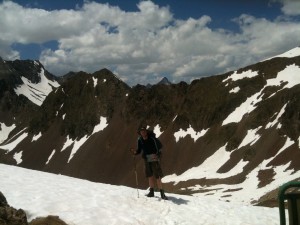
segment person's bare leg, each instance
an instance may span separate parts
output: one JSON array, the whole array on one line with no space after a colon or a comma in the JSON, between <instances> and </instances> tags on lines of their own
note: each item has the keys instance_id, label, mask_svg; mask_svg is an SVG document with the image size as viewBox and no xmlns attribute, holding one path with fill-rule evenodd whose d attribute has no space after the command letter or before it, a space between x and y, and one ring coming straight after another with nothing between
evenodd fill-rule
<instances>
[{"instance_id":1,"label":"person's bare leg","mask_svg":"<svg viewBox=\"0 0 300 225\"><path fill-rule=\"evenodd\" d=\"M157 186L159 189L163 189L161 179L159 178L156 179Z\"/></svg>"},{"instance_id":2,"label":"person's bare leg","mask_svg":"<svg viewBox=\"0 0 300 225\"><path fill-rule=\"evenodd\" d=\"M155 180L154 176L152 176L148 178L149 185L150 189L149 193L145 196L149 197L154 197L154 192Z\"/></svg>"},{"instance_id":3,"label":"person's bare leg","mask_svg":"<svg viewBox=\"0 0 300 225\"><path fill-rule=\"evenodd\" d=\"M150 188L154 188L155 184L155 180L154 176L152 176L148 178L149 186Z\"/></svg>"}]
</instances>

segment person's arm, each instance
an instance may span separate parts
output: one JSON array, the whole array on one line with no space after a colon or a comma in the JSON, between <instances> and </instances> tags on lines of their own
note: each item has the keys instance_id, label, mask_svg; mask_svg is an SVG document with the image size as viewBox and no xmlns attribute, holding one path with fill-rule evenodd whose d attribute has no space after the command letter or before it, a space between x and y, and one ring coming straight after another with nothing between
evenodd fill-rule
<instances>
[{"instance_id":1,"label":"person's arm","mask_svg":"<svg viewBox=\"0 0 300 225\"><path fill-rule=\"evenodd\" d=\"M137 155L141 153L142 147L140 142L141 142L139 137L137 145L137 149L135 151L132 147L131 150L131 152L135 155Z\"/></svg>"},{"instance_id":2,"label":"person's arm","mask_svg":"<svg viewBox=\"0 0 300 225\"><path fill-rule=\"evenodd\" d=\"M153 138L153 141L155 145L156 151L156 153L159 157L161 154L162 144L158 138Z\"/></svg>"}]
</instances>

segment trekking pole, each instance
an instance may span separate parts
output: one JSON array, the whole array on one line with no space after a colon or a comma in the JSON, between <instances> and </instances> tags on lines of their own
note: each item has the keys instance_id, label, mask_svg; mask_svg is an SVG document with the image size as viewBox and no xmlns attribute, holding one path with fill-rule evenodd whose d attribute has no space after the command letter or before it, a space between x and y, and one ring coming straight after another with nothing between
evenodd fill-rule
<instances>
[{"instance_id":1,"label":"trekking pole","mask_svg":"<svg viewBox=\"0 0 300 225\"><path fill-rule=\"evenodd\" d=\"M133 157L134 164L134 168L136 183L136 185L137 195L139 199L138 183L138 178L137 174L136 165L135 154Z\"/></svg>"}]
</instances>

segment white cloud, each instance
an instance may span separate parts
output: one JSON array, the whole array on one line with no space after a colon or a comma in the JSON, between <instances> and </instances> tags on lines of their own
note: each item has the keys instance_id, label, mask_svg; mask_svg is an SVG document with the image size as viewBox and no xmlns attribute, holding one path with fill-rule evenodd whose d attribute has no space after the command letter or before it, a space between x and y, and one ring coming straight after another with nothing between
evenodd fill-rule
<instances>
[{"instance_id":1,"label":"white cloud","mask_svg":"<svg viewBox=\"0 0 300 225\"><path fill-rule=\"evenodd\" d=\"M282 4L283 2L283 7L281 9L284 14L290 16L295 16L300 15L300 2L296 0L281 0Z\"/></svg>"},{"instance_id":2,"label":"white cloud","mask_svg":"<svg viewBox=\"0 0 300 225\"><path fill-rule=\"evenodd\" d=\"M268 55L276 55L277 51L282 53L298 46L299 42L300 29L299 22L295 22L282 20L278 18L274 21L270 21L266 19L262 18L254 18L253 16L245 15L241 15L238 19L234 20L240 25L242 32L239 36L240 40L237 37L236 39L241 45L240 51L242 51L245 53L241 53L241 59L247 59L247 55L249 56L247 62L248 63L252 63L255 61L259 61L265 57L266 59Z\"/></svg>"},{"instance_id":3,"label":"white cloud","mask_svg":"<svg viewBox=\"0 0 300 225\"><path fill-rule=\"evenodd\" d=\"M20 58L20 56L19 52L11 49L10 44L12 44L8 41L3 41L0 36L0 57L4 58L8 60L15 60Z\"/></svg>"},{"instance_id":4,"label":"white cloud","mask_svg":"<svg viewBox=\"0 0 300 225\"><path fill-rule=\"evenodd\" d=\"M142 83L144 84L157 82L164 76L169 76L170 81L177 82L182 80L189 81L197 77L218 74L233 70L284 52L299 45L300 28L299 22L291 21L279 17L273 21L248 15L243 15L233 20L240 27L240 31L236 33L222 29L211 29L210 24L215 19L205 14L199 18L190 18L186 20L177 20L168 7L161 7L150 1L141 1L134 12L123 11L119 7L93 2L87 2L73 10L58 10L48 11L37 8L26 8L10 1L4 1L0 6L1 19L0 24L0 55L6 59L14 59L20 57L19 53L11 47L13 43L20 43L24 44L33 43L41 44L55 39L59 44L57 49L44 49L39 59L49 71L57 75L61 75L71 71L80 71L93 72L105 67L117 74L126 82L130 84Z\"/></svg>"}]
</instances>

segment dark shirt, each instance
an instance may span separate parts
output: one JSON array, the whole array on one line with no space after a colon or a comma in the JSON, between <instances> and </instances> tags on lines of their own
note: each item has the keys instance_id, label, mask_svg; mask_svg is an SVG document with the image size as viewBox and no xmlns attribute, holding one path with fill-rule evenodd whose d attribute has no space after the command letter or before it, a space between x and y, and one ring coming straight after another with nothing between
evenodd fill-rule
<instances>
[{"instance_id":1,"label":"dark shirt","mask_svg":"<svg viewBox=\"0 0 300 225\"><path fill-rule=\"evenodd\" d=\"M139 137L138 142L138 148L136 154L140 154L142 152L143 159L144 158L146 158L146 155L155 154L159 155L161 146L161 144L158 139L156 139L152 137L148 137L147 139L143 139L142 137Z\"/></svg>"}]
</instances>

